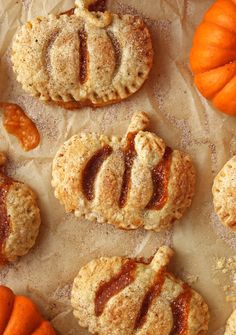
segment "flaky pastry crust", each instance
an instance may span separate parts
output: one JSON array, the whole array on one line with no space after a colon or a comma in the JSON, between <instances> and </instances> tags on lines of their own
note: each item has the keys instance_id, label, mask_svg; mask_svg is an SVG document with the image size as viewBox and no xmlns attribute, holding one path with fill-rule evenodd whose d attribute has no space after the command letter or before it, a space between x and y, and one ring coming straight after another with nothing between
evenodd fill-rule
<instances>
[{"instance_id":1,"label":"flaky pastry crust","mask_svg":"<svg viewBox=\"0 0 236 335\"><path fill-rule=\"evenodd\" d=\"M71 297L71 301L75 316L79 321L80 325L89 329L92 334L103 335L167 335L175 334L190 335L207 335L209 317L208 308L202 297L188 286L168 272L166 268L174 251L169 248L164 246L159 249L150 264L146 264L132 260L119 257L107 258L102 258L92 261L83 267L74 281Z\"/></svg>"},{"instance_id":2,"label":"flaky pastry crust","mask_svg":"<svg viewBox=\"0 0 236 335\"><path fill-rule=\"evenodd\" d=\"M236 234L236 156L234 156L226 163L222 169L215 178L212 190L213 196L214 207L216 212L218 216L221 221L225 226L231 228Z\"/></svg>"},{"instance_id":3,"label":"flaky pastry crust","mask_svg":"<svg viewBox=\"0 0 236 335\"><path fill-rule=\"evenodd\" d=\"M0 222L1 226L0 237L0 263L11 262L15 261L18 257L27 254L34 245L38 234L41 221L39 208L37 204L36 195L30 187L23 183L15 181L7 176L2 172L0 170Z\"/></svg>"},{"instance_id":4,"label":"flaky pastry crust","mask_svg":"<svg viewBox=\"0 0 236 335\"><path fill-rule=\"evenodd\" d=\"M96 220L102 223L109 223L123 229L136 229L140 227L150 230L158 231L170 227L173 221L180 218L190 205L194 193L195 179L195 172L190 157L182 152L168 148L162 139L147 130L150 121L146 113L135 113L132 119L126 137L120 139L116 137L108 138L107 136L94 133L75 135L60 148L53 162L52 175L52 184L55 189L55 195L65 207L67 212L74 212L77 217L85 217L90 220Z\"/></svg>"},{"instance_id":5,"label":"flaky pastry crust","mask_svg":"<svg viewBox=\"0 0 236 335\"><path fill-rule=\"evenodd\" d=\"M149 32L143 21L137 17L129 15L121 16L107 12L103 13L89 12L83 1L79 1L72 15L65 14L57 16L53 15L46 17L38 17L23 25L16 35L13 43L12 62L18 80L26 91L44 101L55 103L63 108L72 109L87 106L97 107L118 102L128 97L139 89L147 78L153 62L153 53L151 40Z\"/></svg>"},{"instance_id":6,"label":"flaky pastry crust","mask_svg":"<svg viewBox=\"0 0 236 335\"><path fill-rule=\"evenodd\" d=\"M234 310L229 319L227 322L226 326L225 333L224 335L235 335L236 333L236 310Z\"/></svg>"},{"instance_id":7,"label":"flaky pastry crust","mask_svg":"<svg viewBox=\"0 0 236 335\"><path fill-rule=\"evenodd\" d=\"M236 333L236 310L234 310L234 311L231 315L227 322L227 323L224 335L235 335Z\"/></svg>"}]
</instances>

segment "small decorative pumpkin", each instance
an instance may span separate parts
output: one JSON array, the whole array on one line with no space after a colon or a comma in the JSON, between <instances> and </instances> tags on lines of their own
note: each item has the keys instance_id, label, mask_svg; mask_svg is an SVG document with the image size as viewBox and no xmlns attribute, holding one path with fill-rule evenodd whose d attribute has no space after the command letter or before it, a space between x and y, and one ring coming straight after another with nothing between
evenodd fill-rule
<instances>
[{"instance_id":1,"label":"small decorative pumpkin","mask_svg":"<svg viewBox=\"0 0 236 335\"><path fill-rule=\"evenodd\" d=\"M192 70L195 76L195 84L203 96L208 99L222 112L232 115L236 115L236 0L217 0L206 13L202 22L197 29L194 38L190 58L190 62Z\"/></svg>"},{"instance_id":2,"label":"small decorative pumpkin","mask_svg":"<svg viewBox=\"0 0 236 335\"><path fill-rule=\"evenodd\" d=\"M12 291L12 290L4 286L0 286L0 335L56 335L55 331L49 322L43 319L38 310L37 306L29 299L23 296L16 296Z\"/></svg>"}]
</instances>

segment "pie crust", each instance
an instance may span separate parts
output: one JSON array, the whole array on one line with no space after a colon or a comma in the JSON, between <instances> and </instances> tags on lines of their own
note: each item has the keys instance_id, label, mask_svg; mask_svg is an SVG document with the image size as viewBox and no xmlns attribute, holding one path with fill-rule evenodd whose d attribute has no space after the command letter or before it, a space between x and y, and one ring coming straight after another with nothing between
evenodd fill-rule
<instances>
[{"instance_id":1,"label":"pie crust","mask_svg":"<svg viewBox=\"0 0 236 335\"><path fill-rule=\"evenodd\" d=\"M136 16L126 15L121 16L107 12L89 12L84 1L78 1L75 10L58 16L52 15L45 17L37 17L31 21L24 24L14 38L12 57L13 67L18 80L26 91L44 101L54 103L66 109L72 109L87 106L97 107L119 102L137 91L143 84L147 78L153 63L153 52L151 38L148 30L142 19Z\"/></svg>"},{"instance_id":2,"label":"pie crust","mask_svg":"<svg viewBox=\"0 0 236 335\"><path fill-rule=\"evenodd\" d=\"M14 180L7 176L0 168L0 247L0 265L3 265L8 262L14 262L20 256L26 255L34 245L38 234L41 221L39 208L37 204L36 195L30 187L23 183ZM4 157L1 153L0 157Z\"/></svg>"},{"instance_id":3,"label":"pie crust","mask_svg":"<svg viewBox=\"0 0 236 335\"><path fill-rule=\"evenodd\" d=\"M235 312L233 312L228 320L226 327L225 334L226 335L235 335L236 333L236 310L233 311Z\"/></svg>"},{"instance_id":4,"label":"pie crust","mask_svg":"<svg viewBox=\"0 0 236 335\"><path fill-rule=\"evenodd\" d=\"M142 227L148 230L158 231L170 227L173 222L181 217L186 209L191 203L194 192L195 180L195 172L189 156L177 150L172 150L165 145L164 141L152 132L147 131L150 121L146 113L137 113L133 116L125 138L120 139L116 137L108 138L107 136L94 133L75 135L60 148L53 161L52 176L52 185L55 189L55 195L65 207L67 212L73 212L78 217L85 217L90 220L96 220L101 223L109 223L123 229L135 229Z\"/></svg>"},{"instance_id":5,"label":"pie crust","mask_svg":"<svg viewBox=\"0 0 236 335\"><path fill-rule=\"evenodd\" d=\"M163 246L157 252L150 264L146 264L130 259L125 259L120 257L106 258L102 258L92 261L83 267L75 279L72 290L71 301L74 312L74 316L78 319L81 326L89 329L92 334L103 335L111 334L116 335L174 335L178 334L191 335L207 335L209 316L208 307L201 296L187 285L167 271L166 268L174 252L169 247Z\"/></svg>"},{"instance_id":6,"label":"pie crust","mask_svg":"<svg viewBox=\"0 0 236 335\"><path fill-rule=\"evenodd\" d=\"M213 199L215 210L218 216L221 221L225 226L231 228L236 234L236 156L234 156L226 163L222 169L215 178L212 191L213 193Z\"/></svg>"}]
</instances>

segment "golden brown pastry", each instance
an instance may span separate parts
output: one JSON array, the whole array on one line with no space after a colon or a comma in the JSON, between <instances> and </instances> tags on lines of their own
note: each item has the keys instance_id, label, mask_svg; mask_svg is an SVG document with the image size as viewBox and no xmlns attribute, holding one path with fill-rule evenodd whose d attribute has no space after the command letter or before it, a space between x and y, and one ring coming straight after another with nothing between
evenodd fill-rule
<instances>
[{"instance_id":1,"label":"golden brown pastry","mask_svg":"<svg viewBox=\"0 0 236 335\"><path fill-rule=\"evenodd\" d=\"M0 168L0 266L8 262L12 262L16 260L18 256L22 256L28 253L30 249L34 246L39 230L39 227L41 222L39 209L37 203L35 194L30 187L23 183L13 180L4 173L2 168ZM4 155L1 152L0 157L0 166L4 164L6 160Z\"/></svg>"},{"instance_id":2,"label":"golden brown pastry","mask_svg":"<svg viewBox=\"0 0 236 335\"><path fill-rule=\"evenodd\" d=\"M126 98L138 90L147 78L153 62L153 53L151 40L149 32L143 21L136 16L126 15L121 16L107 12L90 12L87 7L95 1L76 1L76 9L60 16L50 15L46 17L38 17L22 26L14 40L12 58L13 66L18 80L26 91L46 102L52 102L69 109L78 108L85 105L98 106L114 103Z\"/></svg>"},{"instance_id":3,"label":"golden brown pastry","mask_svg":"<svg viewBox=\"0 0 236 335\"><path fill-rule=\"evenodd\" d=\"M136 229L140 227L150 230L159 231L170 226L175 219L179 219L190 204L194 193L195 173L190 157L180 151L172 150L166 146L163 140L153 133L147 131L150 122L148 116L144 113L136 113L133 117L126 136L120 140L116 137L108 138L107 136L94 133L75 135L60 148L53 162L52 177L52 184L55 188L55 195L65 207L67 212L74 212L77 217L85 217L90 220L96 220L102 223L109 223L123 229Z\"/></svg>"},{"instance_id":4,"label":"golden brown pastry","mask_svg":"<svg viewBox=\"0 0 236 335\"><path fill-rule=\"evenodd\" d=\"M222 223L226 226L230 228L236 233L236 155L227 162L217 176L215 177L212 191L213 193L213 199L215 210Z\"/></svg>"},{"instance_id":5,"label":"golden brown pastry","mask_svg":"<svg viewBox=\"0 0 236 335\"><path fill-rule=\"evenodd\" d=\"M104 335L207 335L209 316L208 307L201 296L180 280L176 278L170 273L165 270L174 252L169 248L164 246L159 249L150 264L146 264L130 259L125 259L120 257L106 258L102 258L92 261L81 269L73 284L71 301L75 317L79 320L79 324L83 327L87 327L92 334Z\"/></svg>"},{"instance_id":6,"label":"golden brown pastry","mask_svg":"<svg viewBox=\"0 0 236 335\"><path fill-rule=\"evenodd\" d=\"M235 335L236 333L236 310L234 310L234 311L230 317L228 321L226 326L225 335Z\"/></svg>"}]
</instances>

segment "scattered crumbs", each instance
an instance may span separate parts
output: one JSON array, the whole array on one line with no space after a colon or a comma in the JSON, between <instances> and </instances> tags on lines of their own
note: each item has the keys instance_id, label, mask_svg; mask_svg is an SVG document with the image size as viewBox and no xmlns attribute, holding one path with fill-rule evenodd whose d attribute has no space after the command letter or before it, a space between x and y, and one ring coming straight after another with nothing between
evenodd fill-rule
<instances>
[{"instance_id":1,"label":"scattered crumbs","mask_svg":"<svg viewBox=\"0 0 236 335\"><path fill-rule=\"evenodd\" d=\"M56 298L56 300L70 300L71 292L72 288L72 284L68 284L67 282L67 284L63 286L59 286L55 292L54 294L54 298Z\"/></svg>"},{"instance_id":2,"label":"scattered crumbs","mask_svg":"<svg viewBox=\"0 0 236 335\"><path fill-rule=\"evenodd\" d=\"M209 143L209 148L211 152L212 169L212 172L214 175L217 171L218 166L217 165L217 152L216 145L212 143Z\"/></svg>"},{"instance_id":3,"label":"scattered crumbs","mask_svg":"<svg viewBox=\"0 0 236 335\"><path fill-rule=\"evenodd\" d=\"M181 140L180 147L182 150L186 150L187 148L193 144L192 134L187 121L183 119L179 119L177 118L173 115L169 113L165 113L165 115L169 123L181 131Z\"/></svg>"},{"instance_id":4,"label":"scattered crumbs","mask_svg":"<svg viewBox=\"0 0 236 335\"><path fill-rule=\"evenodd\" d=\"M214 283L221 286L222 287L226 297L226 301L229 302L236 303L236 255L232 257L217 257L214 259L213 270L214 275L213 279ZM223 277L223 281L221 278L218 277Z\"/></svg>"}]
</instances>

